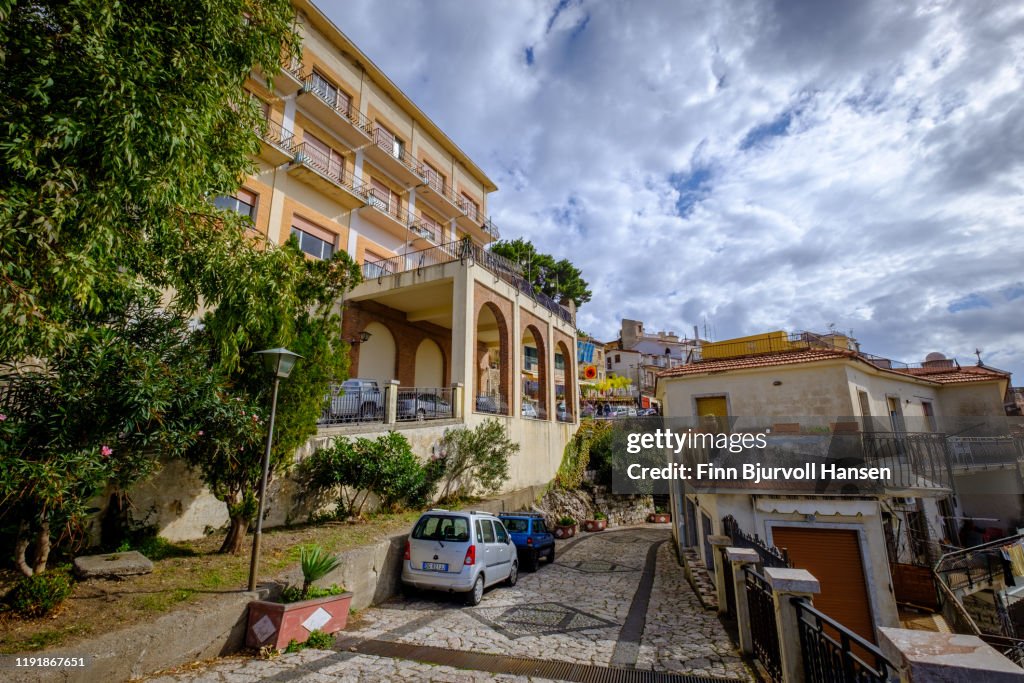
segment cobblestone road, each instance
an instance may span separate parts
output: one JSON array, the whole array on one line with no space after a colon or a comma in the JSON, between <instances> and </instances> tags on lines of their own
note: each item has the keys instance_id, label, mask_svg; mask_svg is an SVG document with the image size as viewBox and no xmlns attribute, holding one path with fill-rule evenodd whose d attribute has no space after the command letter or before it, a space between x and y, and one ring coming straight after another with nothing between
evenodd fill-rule
<instances>
[{"instance_id":1,"label":"cobblestone road","mask_svg":"<svg viewBox=\"0 0 1024 683\"><path fill-rule=\"evenodd\" d=\"M415 660L398 652L393 656L347 651L348 643L373 642L379 650L393 643L411 652L411 646L428 646L432 652L476 653L605 667L633 668L741 680L754 680L716 616L704 610L687 582L671 548L670 534L665 527L650 526L607 531L558 543L556 562L533 573L521 573L517 587L493 587L478 607L466 608L450 597L429 593L415 599L395 599L364 612L357 625L344 633L343 651L307 651L266 660L235 658L195 671L151 678L160 683L282 681L318 682L396 680L437 681L542 681L547 679L482 672L455 657L457 668Z\"/></svg>"}]
</instances>

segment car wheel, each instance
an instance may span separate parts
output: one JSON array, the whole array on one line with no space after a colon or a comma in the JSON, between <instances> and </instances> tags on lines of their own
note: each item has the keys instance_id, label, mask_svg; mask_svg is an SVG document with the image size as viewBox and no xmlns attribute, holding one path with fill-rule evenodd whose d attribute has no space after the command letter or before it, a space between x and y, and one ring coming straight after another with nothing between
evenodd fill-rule
<instances>
[{"instance_id":1,"label":"car wheel","mask_svg":"<svg viewBox=\"0 0 1024 683\"><path fill-rule=\"evenodd\" d=\"M518 578L518 562L513 560L509 576L507 580L507 584L510 588L516 585Z\"/></svg>"},{"instance_id":2,"label":"car wheel","mask_svg":"<svg viewBox=\"0 0 1024 683\"><path fill-rule=\"evenodd\" d=\"M426 413L424 409L419 409L416 413L416 419L419 421L424 421L426 418Z\"/></svg>"},{"instance_id":3,"label":"car wheel","mask_svg":"<svg viewBox=\"0 0 1024 683\"><path fill-rule=\"evenodd\" d=\"M552 544L547 555L547 559L549 564L553 564L555 560L555 546Z\"/></svg>"},{"instance_id":4,"label":"car wheel","mask_svg":"<svg viewBox=\"0 0 1024 683\"><path fill-rule=\"evenodd\" d=\"M529 550L526 558L525 567L528 571L533 572L537 571L538 566L539 562L539 556L537 550Z\"/></svg>"},{"instance_id":5,"label":"car wheel","mask_svg":"<svg viewBox=\"0 0 1024 683\"><path fill-rule=\"evenodd\" d=\"M479 605L482 599L484 591L484 578L482 574L477 577L477 578L471 591L466 594L465 601L468 606L474 606Z\"/></svg>"},{"instance_id":6,"label":"car wheel","mask_svg":"<svg viewBox=\"0 0 1024 683\"><path fill-rule=\"evenodd\" d=\"M363 405L360 410L360 417L364 418L364 419L373 417L376 412L376 407L372 404L368 403Z\"/></svg>"}]
</instances>

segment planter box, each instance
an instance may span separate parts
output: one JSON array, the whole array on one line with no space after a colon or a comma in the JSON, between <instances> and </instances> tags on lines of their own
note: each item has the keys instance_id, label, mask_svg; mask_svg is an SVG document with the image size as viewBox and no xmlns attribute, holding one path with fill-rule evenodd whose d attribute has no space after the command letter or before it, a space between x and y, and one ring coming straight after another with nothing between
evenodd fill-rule
<instances>
[{"instance_id":1,"label":"planter box","mask_svg":"<svg viewBox=\"0 0 1024 683\"><path fill-rule=\"evenodd\" d=\"M575 524L569 526L556 525L554 529L554 536L559 539L566 539L575 536L577 531L577 525Z\"/></svg>"},{"instance_id":2,"label":"planter box","mask_svg":"<svg viewBox=\"0 0 1024 683\"><path fill-rule=\"evenodd\" d=\"M647 521L650 523L669 523L671 520L671 515L668 513L653 513L648 516Z\"/></svg>"},{"instance_id":3,"label":"planter box","mask_svg":"<svg viewBox=\"0 0 1024 683\"><path fill-rule=\"evenodd\" d=\"M604 531L607 527L607 519L595 519L593 520L585 520L583 524L584 530L591 532Z\"/></svg>"},{"instance_id":4,"label":"planter box","mask_svg":"<svg viewBox=\"0 0 1024 683\"><path fill-rule=\"evenodd\" d=\"M310 632L317 629L326 633L333 633L345 628L353 593L347 592L341 594L291 603L283 603L263 601L253 601L249 605L246 645L256 649L269 646L279 650L284 649L293 639L299 642L306 642Z\"/></svg>"}]
</instances>

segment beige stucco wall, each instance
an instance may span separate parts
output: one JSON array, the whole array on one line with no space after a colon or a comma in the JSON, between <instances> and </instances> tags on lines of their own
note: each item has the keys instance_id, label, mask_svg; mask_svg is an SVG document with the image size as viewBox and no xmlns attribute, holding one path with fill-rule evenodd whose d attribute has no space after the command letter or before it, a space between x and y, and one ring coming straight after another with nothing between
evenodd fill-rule
<instances>
[{"instance_id":1,"label":"beige stucco wall","mask_svg":"<svg viewBox=\"0 0 1024 683\"><path fill-rule=\"evenodd\" d=\"M727 395L730 416L759 417L789 417L812 416L831 417L852 415L852 406L846 384L846 373L842 364L826 362L795 366L782 366L708 375L660 378L657 397L663 401L665 415L669 417L695 417L695 399L702 396Z\"/></svg>"}]
</instances>

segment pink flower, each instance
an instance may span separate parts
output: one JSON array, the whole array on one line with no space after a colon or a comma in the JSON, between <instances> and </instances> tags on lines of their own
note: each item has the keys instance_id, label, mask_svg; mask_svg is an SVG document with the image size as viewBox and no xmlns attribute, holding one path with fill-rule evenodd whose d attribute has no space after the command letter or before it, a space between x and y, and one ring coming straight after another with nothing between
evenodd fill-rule
<instances>
[{"instance_id":1,"label":"pink flower","mask_svg":"<svg viewBox=\"0 0 1024 683\"><path fill-rule=\"evenodd\" d=\"M199 430L198 432L198 436L202 436L204 435L204 431L203 430Z\"/></svg>"},{"instance_id":2,"label":"pink flower","mask_svg":"<svg viewBox=\"0 0 1024 683\"><path fill-rule=\"evenodd\" d=\"M252 415L252 419L254 422L258 422L259 420L259 418L256 414Z\"/></svg>"},{"instance_id":3,"label":"pink flower","mask_svg":"<svg viewBox=\"0 0 1024 683\"><path fill-rule=\"evenodd\" d=\"M0 422L6 421L7 419L7 415L2 413L0 413Z\"/></svg>"},{"instance_id":4,"label":"pink flower","mask_svg":"<svg viewBox=\"0 0 1024 683\"><path fill-rule=\"evenodd\" d=\"M101 446L101 455L104 457L108 457L113 454L113 449L106 445Z\"/></svg>"}]
</instances>

